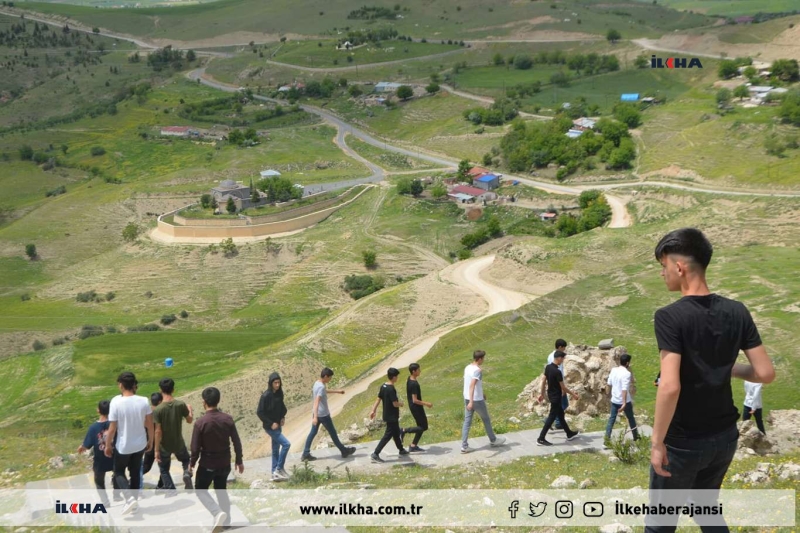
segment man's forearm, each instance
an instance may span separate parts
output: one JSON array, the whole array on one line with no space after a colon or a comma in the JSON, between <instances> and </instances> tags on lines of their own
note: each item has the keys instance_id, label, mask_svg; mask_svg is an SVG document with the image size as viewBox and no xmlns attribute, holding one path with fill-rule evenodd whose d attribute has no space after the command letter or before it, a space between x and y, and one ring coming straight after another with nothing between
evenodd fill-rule
<instances>
[{"instance_id":1,"label":"man's forearm","mask_svg":"<svg viewBox=\"0 0 800 533\"><path fill-rule=\"evenodd\" d=\"M671 385L667 386L662 382L659 387L657 392L653 430L651 438L652 442L659 443L663 442L670 424L675 412L680 392L680 386Z\"/></svg>"},{"instance_id":2,"label":"man's forearm","mask_svg":"<svg viewBox=\"0 0 800 533\"><path fill-rule=\"evenodd\" d=\"M754 367L749 364L735 364L732 369L731 377L740 379L754 383L770 383L774 377L774 374L768 379L758 375Z\"/></svg>"}]
</instances>

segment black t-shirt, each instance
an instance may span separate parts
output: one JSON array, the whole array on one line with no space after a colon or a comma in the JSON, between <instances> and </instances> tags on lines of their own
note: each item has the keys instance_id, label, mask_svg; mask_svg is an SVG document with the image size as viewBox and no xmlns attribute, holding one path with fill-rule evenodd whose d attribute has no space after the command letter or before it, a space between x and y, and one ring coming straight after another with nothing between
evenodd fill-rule
<instances>
[{"instance_id":1,"label":"black t-shirt","mask_svg":"<svg viewBox=\"0 0 800 533\"><path fill-rule=\"evenodd\" d=\"M754 348L762 344L757 328L747 308L742 303L714 294L704 296L687 296L655 312L655 333L659 350L666 350L681 355L680 370L681 389L675 413L666 435L678 438L700 438L720 433L735 424L739 416L738 411L734 404L731 387L731 371L740 351Z\"/></svg>"},{"instance_id":2,"label":"black t-shirt","mask_svg":"<svg viewBox=\"0 0 800 533\"><path fill-rule=\"evenodd\" d=\"M547 381L547 394L549 402L560 402L562 397L561 382L563 382L563 376L558 366L554 363L549 363L544 370L544 374Z\"/></svg>"},{"instance_id":3,"label":"black t-shirt","mask_svg":"<svg viewBox=\"0 0 800 533\"><path fill-rule=\"evenodd\" d=\"M384 383L379 390L378 397L382 400L383 406L383 420L386 422L395 422L399 421L399 408L394 406L393 403L398 401L397 392L393 384Z\"/></svg>"},{"instance_id":4,"label":"black t-shirt","mask_svg":"<svg viewBox=\"0 0 800 533\"><path fill-rule=\"evenodd\" d=\"M417 400L422 401L421 388L418 381L407 378L407 397L409 409L413 410L418 409L416 410L423 409L423 406L414 404L412 395L416 395Z\"/></svg>"}]
</instances>

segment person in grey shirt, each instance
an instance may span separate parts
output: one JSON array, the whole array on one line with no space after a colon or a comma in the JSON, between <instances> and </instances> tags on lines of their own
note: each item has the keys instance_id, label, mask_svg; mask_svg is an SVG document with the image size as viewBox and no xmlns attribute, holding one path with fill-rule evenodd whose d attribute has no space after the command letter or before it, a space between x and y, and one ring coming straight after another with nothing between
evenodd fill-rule
<instances>
[{"instance_id":1,"label":"person in grey shirt","mask_svg":"<svg viewBox=\"0 0 800 533\"><path fill-rule=\"evenodd\" d=\"M311 445L318 432L320 425L324 426L328 432L334 445L340 450L342 458L346 458L356 452L356 447L345 447L340 441L336 430L333 424L327 401L327 392L345 394L344 390L333 390L328 391L326 386L330 381L334 374L333 370L326 367L321 372L320 379L316 381L312 389L312 423L311 430L307 438L301 459L304 461L312 461L316 459L310 452Z\"/></svg>"}]
</instances>

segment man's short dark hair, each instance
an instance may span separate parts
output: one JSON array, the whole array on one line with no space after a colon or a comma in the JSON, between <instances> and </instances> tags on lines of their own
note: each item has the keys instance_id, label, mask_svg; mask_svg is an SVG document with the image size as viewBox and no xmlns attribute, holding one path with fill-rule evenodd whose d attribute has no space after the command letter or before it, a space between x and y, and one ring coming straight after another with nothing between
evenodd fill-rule
<instances>
[{"instance_id":1,"label":"man's short dark hair","mask_svg":"<svg viewBox=\"0 0 800 533\"><path fill-rule=\"evenodd\" d=\"M713 248L711 244L702 232L695 228L682 228L671 232L667 234L660 240L655 249L655 257L659 262L665 255L681 255L690 258L693 263L699 265L704 272L710 262L713 252Z\"/></svg>"},{"instance_id":2,"label":"man's short dark hair","mask_svg":"<svg viewBox=\"0 0 800 533\"><path fill-rule=\"evenodd\" d=\"M390 367L387 372L387 376L390 380L400 374L399 370L393 367Z\"/></svg>"},{"instance_id":3,"label":"man's short dark hair","mask_svg":"<svg viewBox=\"0 0 800 533\"><path fill-rule=\"evenodd\" d=\"M162 393L171 395L174 391L175 384L173 379L169 378L162 378L159 383L159 387Z\"/></svg>"},{"instance_id":4,"label":"man's short dark hair","mask_svg":"<svg viewBox=\"0 0 800 533\"><path fill-rule=\"evenodd\" d=\"M134 391L136 386L138 383L135 376L132 372L123 372L118 376L117 383L121 383L124 389L130 391Z\"/></svg>"},{"instance_id":5,"label":"man's short dark hair","mask_svg":"<svg viewBox=\"0 0 800 533\"><path fill-rule=\"evenodd\" d=\"M107 400L103 400L98 403L98 413L101 415L106 416L109 414L110 410L110 402Z\"/></svg>"},{"instance_id":6,"label":"man's short dark hair","mask_svg":"<svg viewBox=\"0 0 800 533\"><path fill-rule=\"evenodd\" d=\"M323 378L330 376L333 376L334 374L333 370L327 367L325 367L321 372L320 377Z\"/></svg>"},{"instance_id":7,"label":"man's short dark hair","mask_svg":"<svg viewBox=\"0 0 800 533\"><path fill-rule=\"evenodd\" d=\"M559 349L568 347L567 346L567 342L563 339L560 338L555 341L555 349Z\"/></svg>"},{"instance_id":8,"label":"man's short dark hair","mask_svg":"<svg viewBox=\"0 0 800 533\"><path fill-rule=\"evenodd\" d=\"M560 350L556 350L553 355L554 359L558 358L562 358L566 356L566 353Z\"/></svg>"},{"instance_id":9,"label":"man's short dark hair","mask_svg":"<svg viewBox=\"0 0 800 533\"><path fill-rule=\"evenodd\" d=\"M204 389L202 393L202 397L207 406L214 408L218 406L220 399L221 395L219 390L214 387L209 387Z\"/></svg>"},{"instance_id":10,"label":"man's short dark hair","mask_svg":"<svg viewBox=\"0 0 800 533\"><path fill-rule=\"evenodd\" d=\"M623 366L627 366L630 362L632 358L630 354L624 354L620 356L620 365Z\"/></svg>"},{"instance_id":11,"label":"man's short dark hair","mask_svg":"<svg viewBox=\"0 0 800 533\"><path fill-rule=\"evenodd\" d=\"M473 360L476 361L484 358L486 354L486 352L482 350L475 350L473 354Z\"/></svg>"},{"instance_id":12,"label":"man's short dark hair","mask_svg":"<svg viewBox=\"0 0 800 533\"><path fill-rule=\"evenodd\" d=\"M420 368L420 365L417 363L411 363L409 366L409 372L413 374L414 372Z\"/></svg>"},{"instance_id":13,"label":"man's short dark hair","mask_svg":"<svg viewBox=\"0 0 800 533\"><path fill-rule=\"evenodd\" d=\"M159 392L155 392L150 395L150 401L152 408L161 404L163 400L163 395Z\"/></svg>"}]
</instances>

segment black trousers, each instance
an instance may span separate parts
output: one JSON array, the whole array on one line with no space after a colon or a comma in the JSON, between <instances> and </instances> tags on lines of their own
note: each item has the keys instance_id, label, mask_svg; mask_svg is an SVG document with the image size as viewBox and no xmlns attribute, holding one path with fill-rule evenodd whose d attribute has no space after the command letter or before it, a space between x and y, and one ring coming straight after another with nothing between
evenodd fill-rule
<instances>
[{"instance_id":1,"label":"black trousers","mask_svg":"<svg viewBox=\"0 0 800 533\"><path fill-rule=\"evenodd\" d=\"M171 461L172 453L162 450L161 456L161 461L158 465L160 476L159 485L166 489L171 490L176 488L170 473ZM181 462L184 472L188 472L190 459L190 456L185 446L182 449L174 453L177 460Z\"/></svg>"},{"instance_id":2,"label":"black trousers","mask_svg":"<svg viewBox=\"0 0 800 533\"><path fill-rule=\"evenodd\" d=\"M97 489L100 495L102 501L105 506L108 502L108 498L106 493L105 476L107 472L105 471L93 470L94 476L94 482ZM112 486L115 493L118 492L119 487L118 487L116 479L112 471Z\"/></svg>"},{"instance_id":3,"label":"black trousers","mask_svg":"<svg viewBox=\"0 0 800 533\"><path fill-rule=\"evenodd\" d=\"M195 487L198 497L201 502L214 517L221 512L225 512L229 516L226 525L230 524L231 505L230 500L227 494L227 479L231 470L230 466L224 468L212 469L205 468L198 465L195 478ZM212 483L217 497L218 505L211 496L208 490Z\"/></svg>"},{"instance_id":4,"label":"black trousers","mask_svg":"<svg viewBox=\"0 0 800 533\"><path fill-rule=\"evenodd\" d=\"M562 406L562 399L560 398L556 401L550 401L551 408L548 417L545 422L545 424L540 433L539 439L545 439L547 433L556 419L558 419L562 427L569 437L571 431L565 419L564 410Z\"/></svg>"},{"instance_id":5,"label":"black trousers","mask_svg":"<svg viewBox=\"0 0 800 533\"><path fill-rule=\"evenodd\" d=\"M141 487L141 472L144 450L130 454L122 454L118 452L114 454L114 476L118 488L123 490L126 500L136 496L138 491ZM126 477L125 472L126 468L130 474L130 482Z\"/></svg>"},{"instance_id":6,"label":"black trousers","mask_svg":"<svg viewBox=\"0 0 800 533\"><path fill-rule=\"evenodd\" d=\"M405 433L410 434L414 434L415 436L412 443L414 446L418 445L423 433L428 429L428 423L426 414L424 408L417 406L412 406L410 410L415 420L416 426L407 428L405 429Z\"/></svg>"},{"instance_id":7,"label":"black trousers","mask_svg":"<svg viewBox=\"0 0 800 533\"><path fill-rule=\"evenodd\" d=\"M756 424L759 430L764 434L766 433L763 421L763 412L762 408L755 409L753 415L750 412L751 408L745 405L744 404L743 411L742 420L744 421L749 420L752 416L756 419Z\"/></svg>"},{"instance_id":8,"label":"black trousers","mask_svg":"<svg viewBox=\"0 0 800 533\"><path fill-rule=\"evenodd\" d=\"M375 455L379 455L388 442L393 439L398 449L399 450L404 450L400 434L399 421L386 421L386 429L384 434L377 446L374 452Z\"/></svg>"}]
</instances>

